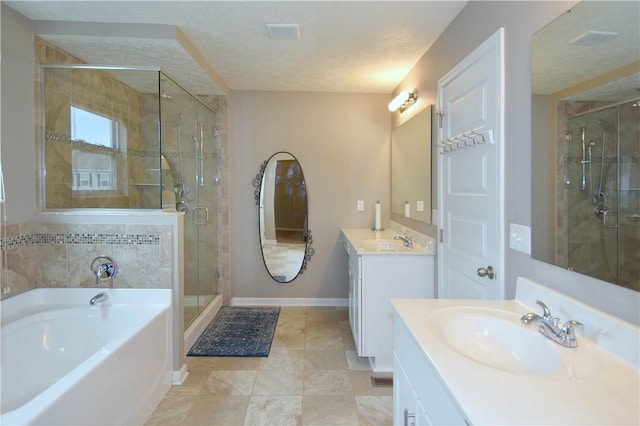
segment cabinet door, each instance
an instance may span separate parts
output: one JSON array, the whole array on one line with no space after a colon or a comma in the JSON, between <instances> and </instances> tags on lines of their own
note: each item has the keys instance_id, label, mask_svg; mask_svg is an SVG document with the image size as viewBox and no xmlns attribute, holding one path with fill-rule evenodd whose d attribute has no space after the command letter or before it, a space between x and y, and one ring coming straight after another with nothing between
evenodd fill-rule
<instances>
[{"instance_id":1,"label":"cabinet door","mask_svg":"<svg viewBox=\"0 0 640 426\"><path fill-rule=\"evenodd\" d=\"M416 412L415 414L416 426L429 426L433 425L433 424L429 418L420 400L416 400Z\"/></svg>"},{"instance_id":2,"label":"cabinet door","mask_svg":"<svg viewBox=\"0 0 640 426\"><path fill-rule=\"evenodd\" d=\"M349 319L356 350L360 357L362 354L361 301L361 285L360 262L360 256L352 254L349 257Z\"/></svg>"},{"instance_id":3,"label":"cabinet door","mask_svg":"<svg viewBox=\"0 0 640 426\"><path fill-rule=\"evenodd\" d=\"M405 371L396 355L394 354L394 367L393 406L394 426L416 426L415 411L417 401L417 397L412 387Z\"/></svg>"}]
</instances>

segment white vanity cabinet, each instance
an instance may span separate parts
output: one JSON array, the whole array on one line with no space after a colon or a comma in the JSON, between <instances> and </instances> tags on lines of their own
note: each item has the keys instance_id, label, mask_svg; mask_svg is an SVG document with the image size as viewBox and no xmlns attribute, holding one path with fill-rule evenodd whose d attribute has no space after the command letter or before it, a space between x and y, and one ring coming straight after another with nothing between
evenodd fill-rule
<instances>
[{"instance_id":1,"label":"white vanity cabinet","mask_svg":"<svg viewBox=\"0 0 640 426\"><path fill-rule=\"evenodd\" d=\"M432 298L434 294L434 255L423 248L401 251L367 250L358 245L360 240L353 232L343 231L343 246L348 254L349 264L349 320L358 356L368 358L374 372L393 372L393 310L390 302L390 298Z\"/></svg>"},{"instance_id":2,"label":"white vanity cabinet","mask_svg":"<svg viewBox=\"0 0 640 426\"><path fill-rule=\"evenodd\" d=\"M394 425L414 426L433 425L470 425L460 409L443 385L433 367L400 317L396 315L394 319L394 386L393 390L394 412Z\"/></svg>"},{"instance_id":3,"label":"white vanity cabinet","mask_svg":"<svg viewBox=\"0 0 640 426\"><path fill-rule=\"evenodd\" d=\"M406 425L481 425L640 425L640 328L520 276L516 284L516 298L509 300L432 299L391 299L394 315L394 425L405 425L404 409L408 412ZM577 319L585 326L577 336L578 344L576 348L563 347L520 320L525 313L540 312L536 300L544 301L552 313L560 313L562 321Z\"/></svg>"}]
</instances>

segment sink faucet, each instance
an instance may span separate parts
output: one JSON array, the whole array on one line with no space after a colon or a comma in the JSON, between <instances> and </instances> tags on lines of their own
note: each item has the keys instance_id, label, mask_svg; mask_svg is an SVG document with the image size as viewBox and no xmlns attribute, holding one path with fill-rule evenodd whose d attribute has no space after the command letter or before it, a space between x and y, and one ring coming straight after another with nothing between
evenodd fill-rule
<instances>
[{"instance_id":1,"label":"sink faucet","mask_svg":"<svg viewBox=\"0 0 640 426\"><path fill-rule=\"evenodd\" d=\"M543 316L533 313L527 313L521 317L521 321L525 324L529 324L534 322L539 324L539 332L551 340L565 347L574 348L578 346L574 328L577 327L583 328L583 324L574 320L569 320L561 327L559 327L559 318L554 318L545 304L539 300L535 302L543 308Z\"/></svg>"},{"instance_id":2,"label":"sink faucet","mask_svg":"<svg viewBox=\"0 0 640 426\"><path fill-rule=\"evenodd\" d=\"M406 233L405 232L403 236L399 235L394 236L394 240L402 240L407 248L412 248L413 246L413 242L411 236L410 236Z\"/></svg>"},{"instance_id":3,"label":"sink faucet","mask_svg":"<svg viewBox=\"0 0 640 426\"><path fill-rule=\"evenodd\" d=\"M100 302L104 302L108 299L108 295L106 293L102 292L91 298L89 304L91 305L95 305L95 304Z\"/></svg>"}]
</instances>

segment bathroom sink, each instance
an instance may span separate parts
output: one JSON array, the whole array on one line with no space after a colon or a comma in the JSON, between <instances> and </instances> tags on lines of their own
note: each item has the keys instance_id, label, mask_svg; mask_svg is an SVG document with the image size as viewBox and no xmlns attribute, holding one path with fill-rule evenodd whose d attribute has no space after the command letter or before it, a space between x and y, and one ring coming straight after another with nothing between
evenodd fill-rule
<instances>
[{"instance_id":1,"label":"bathroom sink","mask_svg":"<svg viewBox=\"0 0 640 426\"><path fill-rule=\"evenodd\" d=\"M394 251L401 250L405 249L405 246L403 242L391 239L369 239L367 240L363 240L363 244L366 248L373 249Z\"/></svg>"},{"instance_id":2,"label":"bathroom sink","mask_svg":"<svg viewBox=\"0 0 640 426\"><path fill-rule=\"evenodd\" d=\"M536 327L528 327L521 323L517 314L492 309L476 308L454 308L436 312L429 318L429 326L449 348L468 358L490 367L516 374L547 374L556 372L562 369L564 363L562 350L568 350L552 342L538 332Z\"/></svg>"}]
</instances>

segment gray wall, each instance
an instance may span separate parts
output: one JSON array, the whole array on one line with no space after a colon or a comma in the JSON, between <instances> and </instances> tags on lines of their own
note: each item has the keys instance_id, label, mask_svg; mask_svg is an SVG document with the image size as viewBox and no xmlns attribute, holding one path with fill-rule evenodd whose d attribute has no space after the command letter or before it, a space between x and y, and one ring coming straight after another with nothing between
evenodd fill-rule
<instances>
[{"instance_id":1,"label":"gray wall","mask_svg":"<svg viewBox=\"0 0 640 426\"><path fill-rule=\"evenodd\" d=\"M36 190L36 163L34 107L34 47L29 20L2 4L1 13L1 47L2 53L1 72L1 106L0 110L1 126L0 133L1 137L2 167L5 179L7 224L25 223L31 220L35 210Z\"/></svg>"},{"instance_id":2,"label":"gray wall","mask_svg":"<svg viewBox=\"0 0 640 426\"><path fill-rule=\"evenodd\" d=\"M348 298L348 282L346 256L339 243L340 228L373 226L374 215L373 202L379 198L383 204L384 218L389 218L390 202L390 122L387 107L389 95L362 94L307 93L239 91L233 93L233 140L231 221L232 297L253 297ZM276 151L289 151L299 160L307 183L309 207L309 226L313 234L313 247L317 250L304 274L289 284L277 283L270 278L263 264L260 250L258 228L258 214L251 182L258 172L260 164ZM365 212L356 212L356 200L365 200Z\"/></svg>"},{"instance_id":3,"label":"gray wall","mask_svg":"<svg viewBox=\"0 0 640 426\"><path fill-rule=\"evenodd\" d=\"M498 2L478 1L469 3L405 78L395 92L418 87L420 100L423 104L436 103L437 81L449 70L501 27L505 27L506 96L505 113L505 145L506 156L505 203L506 239L504 243L508 248L508 229L509 223L531 226L531 132L530 39L533 34L574 5L576 1L530 2ZM517 276L525 276L634 323L640 324L640 294L635 292L534 260L529 255L507 248L504 271L508 297L513 297ZM407 118L394 115L392 126L396 126Z\"/></svg>"}]
</instances>

